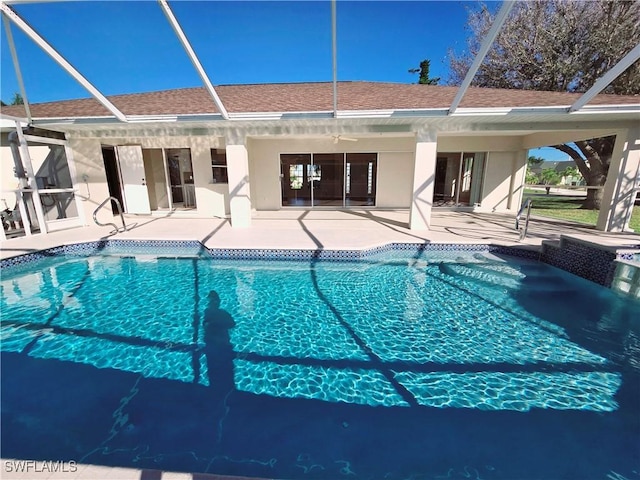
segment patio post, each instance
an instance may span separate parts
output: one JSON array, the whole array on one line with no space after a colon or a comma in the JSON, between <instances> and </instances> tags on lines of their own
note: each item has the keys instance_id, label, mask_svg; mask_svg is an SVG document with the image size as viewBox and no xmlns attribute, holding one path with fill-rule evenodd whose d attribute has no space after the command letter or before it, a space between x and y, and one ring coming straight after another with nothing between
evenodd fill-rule
<instances>
[{"instance_id":1,"label":"patio post","mask_svg":"<svg viewBox=\"0 0 640 480\"><path fill-rule=\"evenodd\" d=\"M437 149L436 135L435 131L429 130L422 130L417 132L414 163L414 171L412 193L412 200L410 210L409 228L413 230L429 230L433 200Z\"/></svg>"},{"instance_id":2,"label":"patio post","mask_svg":"<svg viewBox=\"0 0 640 480\"><path fill-rule=\"evenodd\" d=\"M617 232L630 231L629 222L640 183L640 127L636 125L632 128L617 132L614 148L604 189L602 201L597 223L597 229L609 232Z\"/></svg>"},{"instance_id":3,"label":"patio post","mask_svg":"<svg viewBox=\"0 0 640 480\"><path fill-rule=\"evenodd\" d=\"M246 144L246 137L242 136L227 136L226 141L226 148L227 166L231 223L232 227L247 227L251 226L251 208L248 155Z\"/></svg>"}]
</instances>

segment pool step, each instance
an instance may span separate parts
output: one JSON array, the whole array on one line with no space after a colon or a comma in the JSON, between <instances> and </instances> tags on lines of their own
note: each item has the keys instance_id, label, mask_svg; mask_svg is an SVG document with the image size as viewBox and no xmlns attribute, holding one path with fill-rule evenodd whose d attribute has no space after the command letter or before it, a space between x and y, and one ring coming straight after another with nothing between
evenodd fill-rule
<instances>
[{"instance_id":1,"label":"pool step","mask_svg":"<svg viewBox=\"0 0 640 480\"><path fill-rule=\"evenodd\" d=\"M533 264L519 267L515 267L505 263L493 261L483 263L455 263L451 264L445 263L440 263L440 271L450 276L459 277L494 288L517 290L526 290L532 293L568 294L574 292L574 288L565 282L559 281L557 277L551 275L546 266Z\"/></svg>"},{"instance_id":2,"label":"pool step","mask_svg":"<svg viewBox=\"0 0 640 480\"><path fill-rule=\"evenodd\" d=\"M476 282L492 287L498 287L502 288L515 289L519 288L521 277L517 276L514 272L507 270L502 271L497 269L489 268L485 265L472 263L465 264L449 263L440 263L439 268L441 272L450 276L455 277L464 278L471 281Z\"/></svg>"}]
</instances>

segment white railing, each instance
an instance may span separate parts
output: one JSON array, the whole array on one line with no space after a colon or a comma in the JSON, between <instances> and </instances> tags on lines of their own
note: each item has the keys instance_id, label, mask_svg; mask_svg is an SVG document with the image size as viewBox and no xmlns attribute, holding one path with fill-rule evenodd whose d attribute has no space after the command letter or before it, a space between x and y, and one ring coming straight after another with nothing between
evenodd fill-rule
<instances>
[{"instance_id":1,"label":"white railing","mask_svg":"<svg viewBox=\"0 0 640 480\"><path fill-rule=\"evenodd\" d=\"M110 201L114 201L116 205L123 225L122 228L122 232L125 232L127 230L120 201L116 198L111 196L105 199L93 212L93 219L95 223L99 226L107 226L111 225L116 230L110 233L117 233L121 231L119 227L114 223L102 223L97 220L97 214L99 210L103 207Z\"/></svg>"},{"instance_id":2,"label":"white railing","mask_svg":"<svg viewBox=\"0 0 640 480\"><path fill-rule=\"evenodd\" d=\"M516 216L515 224L515 228L519 233L519 242L526 238L527 233L528 229L531 210L532 204L533 203L531 199L527 199L523 204L518 212ZM520 222L523 215L525 216L524 222Z\"/></svg>"}]
</instances>

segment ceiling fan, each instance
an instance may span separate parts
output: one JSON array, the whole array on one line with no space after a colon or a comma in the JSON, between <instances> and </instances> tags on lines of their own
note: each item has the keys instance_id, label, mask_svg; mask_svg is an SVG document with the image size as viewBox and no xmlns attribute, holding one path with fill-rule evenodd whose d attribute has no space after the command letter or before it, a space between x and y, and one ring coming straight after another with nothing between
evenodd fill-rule
<instances>
[{"instance_id":1,"label":"ceiling fan","mask_svg":"<svg viewBox=\"0 0 640 480\"><path fill-rule=\"evenodd\" d=\"M332 136L333 140L333 143L336 144L340 141L347 141L356 142L359 140L358 139L341 135L334 135Z\"/></svg>"}]
</instances>

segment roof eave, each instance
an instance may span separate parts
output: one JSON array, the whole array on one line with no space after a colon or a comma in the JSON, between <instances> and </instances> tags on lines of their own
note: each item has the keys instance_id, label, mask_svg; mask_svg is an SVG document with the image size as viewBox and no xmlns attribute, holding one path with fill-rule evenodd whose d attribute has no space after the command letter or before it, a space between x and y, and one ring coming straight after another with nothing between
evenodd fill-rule
<instances>
[{"instance_id":1,"label":"roof eave","mask_svg":"<svg viewBox=\"0 0 640 480\"><path fill-rule=\"evenodd\" d=\"M584 106L578 110L572 111L568 111L570 115L590 114L609 113L640 113L640 98L638 104L629 104L607 105L590 105Z\"/></svg>"},{"instance_id":2,"label":"roof eave","mask_svg":"<svg viewBox=\"0 0 640 480\"><path fill-rule=\"evenodd\" d=\"M298 119L318 119L333 118L333 112L328 110L326 111L309 111L271 112L245 112L229 113L230 120L275 120Z\"/></svg>"},{"instance_id":3,"label":"roof eave","mask_svg":"<svg viewBox=\"0 0 640 480\"><path fill-rule=\"evenodd\" d=\"M569 111L571 105L560 106L514 107L493 107L471 108L458 108L455 113L451 114L452 117L461 116L497 116L510 115L515 116L519 115L544 114L544 115L555 114L566 116L570 115L573 116L584 114L600 114L623 113L640 113L640 104L635 105L631 104L622 104L618 105L597 105L584 107L578 111Z\"/></svg>"},{"instance_id":4,"label":"roof eave","mask_svg":"<svg viewBox=\"0 0 640 480\"><path fill-rule=\"evenodd\" d=\"M403 109L356 110L339 110L336 118L346 120L353 119L432 118L483 117L501 117L508 116L516 118L522 115L555 115L566 118L584 115L611 114L640 114L640 105L621 104L619 105L599 105L583 107L580 111L569 112L570 105L535 107L487 107L459 108L452 114L448 114L449 108ZM323 120L335 118L332 110L324 111L264 112L238 112L229 114L229 121ZM153 123L226 122L221 113L201 114L137 115L127 115L128 123L140 124ZM90 117L37 117L33 119L33 125L123 125L118 119L112 116L102 116ZM26 122L26 118L0 114L0 118L16 121Z\"/></svg>"}]
</instances>

